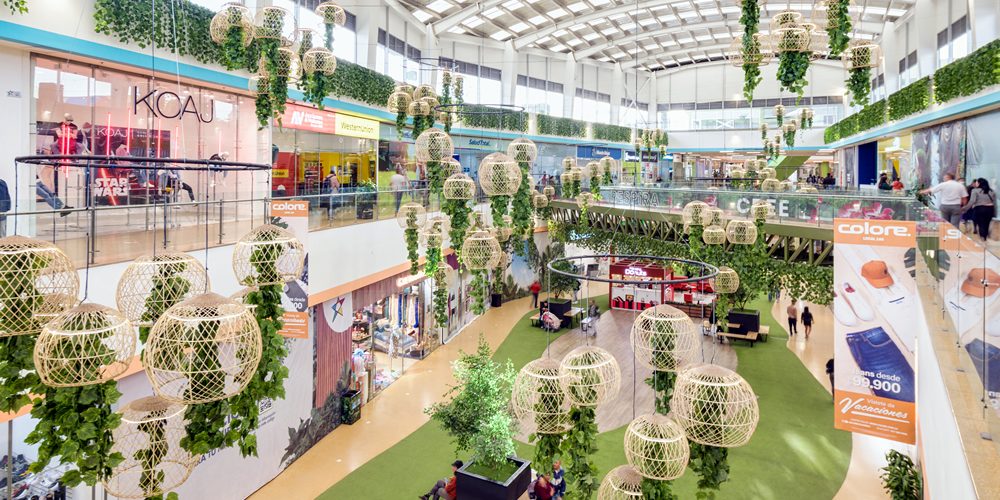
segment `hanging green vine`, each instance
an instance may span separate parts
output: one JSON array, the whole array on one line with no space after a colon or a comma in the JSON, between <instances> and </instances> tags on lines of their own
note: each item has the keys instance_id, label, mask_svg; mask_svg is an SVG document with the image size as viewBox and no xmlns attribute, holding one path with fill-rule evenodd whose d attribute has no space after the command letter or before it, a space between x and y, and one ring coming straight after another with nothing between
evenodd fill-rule
<instances>
[{"instance_id":1,"label":"hanging green vine","mask_svg":"<svg viewBox=\"0 0 1000 500\"><path fill-rule=\"evenodd\" d=\"M784 51L779 54L779 64L777 72L777 77L782 89L794 93L801 99L804 94L804 90L808 83L806 79L810 63L810 56L809 52L799 51Z\"/></svg>"},{"instance_id":2,"label":"hanging green vine","mask_svg":"<svg viewBox=\"0 0 1000 500\"><path fill-rule=\"evenodd\" d=\"M34 370L33 352L36 339L36 335L17 335L0 338L0 412L9 413L15 413L25 406L31 403L31 391L41 383L37 374Z\"/></svg>"},{"instance_id":3,"label":"hanging green vine","mask_svg":"<svg viewBox=\"0 0 1000 500\"><path fill-rule=\"evenodd\" d=\"M846 88L851 95L851 105L862 107L868 104L869 95L871 91L871 69L867 67L861 67L850 70Z\"/></svg>"},{"instance_id":4,"label":"hanging green vine","mask_svg":"<svg viewBox=\"0 0 1000 500\"><path fill-rule=\"evenodd\" d=\"M469 215L472 211L468 200L446 199L442 205L442 211L449 216L450 221L449 228L449 239L457 257L460 259L461 255L461 247L469 227Z\"/></svg>"},{"instance_id":5,"label":"hanging green vine","mask_svg":"<svg viewBox=\"0 0 1000 500\"><path fill-rule=\"evenodd\" d=\"M429 191L434 194L442 194L445 179L444 170L439 161L426 161L428 185Z\"/></svg>"},{"instance_id":6,"label":"hanging green vine","mask_svg":"<svg viewBox=\"0 0 1000 500\"><path fill-rule=\"evenodd\" d=\"M445 106L449 106L453 104L452 99L452 93L453 77L451 71L444 71L442 74L442 91L439 100L439 104ZM443 123L445 132L450 134L452 125L452 112L447 111Z\"/></svg>"},{"instance_id":7,"label":"hanging green vine","mask_svg":"<svg viewBox=\"0 0 1000 500\"><path fill-rule=\"evenodd\" d=\"M453 80L454 89L454 93L455 103L460 104L464 104L464 78L460 75L456 75Z\"/></svg>"},{"instance_id":8,"label":"hanging green vine","mask_svg":"<svg viewBox=\"0 0 1000 500\"><path fill-rule=\"evenodd\" d=\"M827 12L827 33L829 37L828 45L830 50L830 57L840 56L847 49L850 39L850 33L852 29L852 20L849 12L850 0L829 0L826 2Z\"/></svg>"},{"instance_id":9,"label":"hanging green vine","mask_svg":"<svg viewBox=\"0 0 1000 500\"><path fill-rule=\"evenodd\" d=\"M793 130L784 130L783 133L785 143L789 148L794 147L795 142L795 138L796 132Z\"/></svg>"},{"instance_id":10,"label":"hanging green vine","mask_svg":"<svg viewBox=\"0 0 1000 500\"><path fill-rule=\"evenodd\" d=\"M166 474L158 468L169 449L163 446L152 446L148 448L136 451L134 456L141 465L141 471L139 485L143 491L159 491ZM149 443L159 443L164 442L166 433L165 429L167 421L161 418L151 419L137 424L138 430L146 434ZM173 500L177 498L176 493L170 493L165 496L161 494L149 497L145 500L161 500L165 498ZM164 417L162 410L154 416Z\"/></svg>"},{"instance_id":11,"label":"hanging green vine","mask_svg":"<svg viewBox=\"0 0 1000 500\"><path fill-rule=\"evenodd\" d=\"M699 490L696 495L698 499L714 499L716 492L720 490L722 483L727 482L730 469L728 461L728 449L705 445L690 441L690 453L689 466L699 477L697 484Z\"/></svg>"},{"instance_id":12,"label":"hanging green vine","mask_svg":"<svg viewBox=\"0 0 1000 500\"><path fill-rule=\"evenodd\" d=\"M493 224L496 228L506 227L506 223L503 218L503 216L508 214L511 196L498 195L496 196L491 196L490 199L491 209Z\"/></svg>"},{"instance_id":13,"label":"hanging green vine","mask_svg":"<svg viewBox=\"0 0 1000 500\"><path fill-rule=\"evenodd\" d=\"M228 399L221 399L207 403L190 405L185 409L186 433L181 439L180 445L193 455L201 455L216 449L226 447L236 441L236 430L230 431L226 430L229 411ZM213 340L218 333L219 323L212 321L206 321L201 323L191 332L194 345L191 355L194 359L193 365L203 367L203 371L191 374L189 387L199 387L202 394L222 397L225 390L225 377L221 375L219 362Z\"/></svg>"},{"instance_id":14,"label":"hanging green vine","mask_svg":"<svg viewBox=\"0 0 1000 500\"><path fill-rule=\"evenodd\" d=\"M408 116L404 107L399 111L397 112L396 117L395 123L397 134L397 138L402 141L404 133Z\"/></svg>"},{"instance_id":15,"label":"hanging green vine","mask_svg":"<svg viewBox=\"0 0 1000 500\"><path fill-rule=\"evenodd\" d=\"M241 24L231 26L227 31L220 49L220 62L227 70L234 71L246 67L247 63L248 49L248 45L243 42L251 35L247 33L247 27Z\"/></svg>"},{"instance_id":16,"label":"hanging green vine","mask_svg":"<svg viewBox=\"0 0 1000 500\"><path fill-rule=\"evenodd\" d=\"M595 417L595 411L593 407L579 407L575 406L571 409L570 418L573 427L566 434L561 446L569 465L566 475L572 479L574 499L590 500L598 490L597 475L597 469L591 459L598 451L596 441L598 430Z\"/></svg>"},{"instance_id":17,"label":"hanging green vine","mask_svg":"<svg viewBox=\"0 0 1000 500\"><path fill-rule=\"evenodd\" d=\"M157 269L157 274L153 280L154 284L145 302L145 309L140 318L144 323L151 325L168 309L185 298L191 287L191 283L180 274L186 270L188 263L181 261L176 261L166 265L161 264ZM141 342L145 345L153 326L140 326L138 330Z\"/></svg>"},{"instance_id":18,"label":"hanging green vine","mask_svg":"<svg viewBox=\"0 0 1000 500\"><path fill-rule=\"evenodd\" d=\"M38 303L41 299L35 285L39 271L47 265L47 259L42 256L27 252L21 253L10 253L0 256L0 296L7 297L3 306L8 309L0 318L0 330L8 332L39 332L42 325L33 313L38 307ZM42 383L34 370L33 353L37 334L7 336L0 338L0 412L14 413L31 403L31 392ZM32 273L26 277L26 271Z\"/></svg>"},{"instance_id":19,"label":"hanging green vine","mask_svg":"<svg viewBox=\"0 0 1000 500\"><path fill-rule=\"evenodd\" d=\"M446 328L448 320L448 287L445 268L440 265L433 274L434 280L434 289L433 293L435 321L438 327Z\"/></svg>"},{"instance_id":20,"label":"hanging green vine","mask_svg":"<svg viewBox=\"0 0 1000 500\"><path fill-rule=\"evenodd\" d=\"M522 175L522 179L514 196L511 202L511 214L513 225L513 230L512 237L515 241L513 246L513 250L517 255L524 256L525 248L520 242L529 236L533 227L532 212L532 202L533 192L531 187L530 172L530 164L527 162L518 162Z\"/></svg>"},{"instance_id":21,"label":"hanging green vine","mask_svg":"<svg viewBox=\"0 0 1000 500\"><path fill-rule=\"evenodd\" d=\"M419 257L418 246L419 236L417 222L417 215L415 210L407 210L406 219L405 238L406 242L408 259L410 263L410 274L414 275L418 273L420 269L419 264Z\"/></svg>"},{"instance_id":22,"label":"hanging green vine","mask_svg":"<svg viewBox=\"0 0 1000 500\"><path fill-rule=\"evenodd\" d=\"M743 93L747 102L751 102L756 88L762 80L759 64L755 62L747 62L746 54L759 54L761 50L759 41L754 36L759 31L760 15L760 8L757 0L743 0L740 23L743 27L742 46L743 60L744 82Z\"/></svg>"},{"instance_id":23,"label":"hanging green vine","mask_svg":"<svg viewBox=\"0 0 1000 500\"><path fill-rule=\"evenodd\" d=\"M479 315L485 313L485 306L489 292L489 288L488 281L486 277L486 271L482 270L471 270L473 278L471 284L471 309L474 314Z\"/></svg>"},{"instance_id":24,"label":"hanging green vine","mask_svg":"<svg viewBox=\"0 0 1000 500\"><path fill-rule=\"evenodd\" d=\"M26 14L28 11L27 0L3 0L3 6L9 8L11 14Z\"/></svg>"}]
</instances>

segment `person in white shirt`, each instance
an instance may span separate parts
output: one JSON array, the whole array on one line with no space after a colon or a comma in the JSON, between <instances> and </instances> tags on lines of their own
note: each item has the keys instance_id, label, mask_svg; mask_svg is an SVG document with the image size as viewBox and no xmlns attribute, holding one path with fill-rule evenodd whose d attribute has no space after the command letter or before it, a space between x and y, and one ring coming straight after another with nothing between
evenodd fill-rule
<instances>
[{"instance_id":1,"label":"person in white shirt","mask_svg":"<svg viewBox=\"0 0 1000 500\"><path fill-rule=\"evenodd\" d=\"M400 210L402 196L407 186L407 179L405 175L403 175L403 168L397 165L396 172L390 179L390 189L394 192L396 213Z\"/></svg>"},{"instance_id":2,"label":"person in white shirt","mask_svg":"<svg viewBox=\"0 0 1000 500\"><path fill-rule=\"evenodd\" d=\"M953 174L948 173L944 175L944 181L932 187L921 191L921 194L935 194L937 197L937 204L943 218L949 221L953 226L958 227L960 223L961 213L962 208L968 195L968 191L964 185L956 181Z\"/></svg>"}]
</instances>

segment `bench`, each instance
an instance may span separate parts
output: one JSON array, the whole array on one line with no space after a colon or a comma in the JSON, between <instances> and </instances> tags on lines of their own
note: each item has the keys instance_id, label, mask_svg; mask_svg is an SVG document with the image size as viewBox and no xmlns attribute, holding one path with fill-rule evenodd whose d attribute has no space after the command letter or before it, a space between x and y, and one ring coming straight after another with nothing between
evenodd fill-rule
<instances>
[{"instance_id":1,"label":"bench","mask_svg":"<svg viewBox=\"0 0 1000 500\"><path fill-rule=\"evenodd\" d=\"M730 341L737 340L743 340L747 342L752 348L758 339L758 332L748 332L747 334L725 333L721 332L717 334L720 343L722 343L723 339L730 339Z\"/></svg>"},{"instance_id":2,"label":"bench","mask_svg":"<svg viewBox=\"0 0 1000 500\"><path fill-rule=\"evenodd\" d=\"M761 325L759 328L759 336L761 341L763 342L767 342L769 333L769 326L765 325Z\"/></svg>"},{"instance_id":3,"label":"bench","mask_svg":"<svg viewBox=\"0 0 1000 500\"><path fill-rule=\"evenodd\" d=\"M540 313L537 313L529 317L530 322L531 320L531 325L535 327L539 327L543 326L541 324Z\"/></svg>"}]
</instances>

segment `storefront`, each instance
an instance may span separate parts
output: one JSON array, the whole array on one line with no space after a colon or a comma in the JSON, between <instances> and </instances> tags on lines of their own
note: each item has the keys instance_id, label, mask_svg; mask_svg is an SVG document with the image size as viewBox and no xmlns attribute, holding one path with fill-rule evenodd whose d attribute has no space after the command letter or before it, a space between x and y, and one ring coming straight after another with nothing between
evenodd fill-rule
<instances>
[{"instance_id":1,"label":"storefront","mask_svg":"<svg viewBox=\"0 0 1000 500\"><path fill-rule=\"evenodd\" d=\"M687 276L673 274L675 270L657 263L628 259L623 259L610 263L609 271L610 279L629 282L609 284L610 306L615 309L633 310L640 311L658 304L668 304L682 311L692 318L706 318L711 317L715 296L708 280L694 283L660 284L655 282L667 280L685 280Z\"/></svg>"},{"instance_id":2,"label":"storefront","mask_svg":"<svg viewBox=\"0 0 1000 500\"><path fill-rule=\"evenodd\" d=\"M305 196L322 194L354 188L361 184L375 180L378 161L379 122L369 119L313 107L295 104L287 104L279 127L274 127L273 138L277 150L271 182L273 193L277 196Z\"/></svg>"}]
</instances>

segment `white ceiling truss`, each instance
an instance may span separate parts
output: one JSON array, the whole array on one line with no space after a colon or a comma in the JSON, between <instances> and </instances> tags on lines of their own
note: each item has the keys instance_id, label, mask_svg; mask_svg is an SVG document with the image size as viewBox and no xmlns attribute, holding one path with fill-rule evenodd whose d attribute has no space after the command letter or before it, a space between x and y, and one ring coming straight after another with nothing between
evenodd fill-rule
<instances>
[{"instance_id":1,"label":"white ceiling truss","mask_svg":"<svg viewBox=\"0 0 1000 500\"><path fill-rule=\"evenodd\" d=\"M621 64L623 68L640 68L652 71L703 61L721 59L730 42L743 31L739 23L742 2L737 0L394 0L410 11L418 21L428 25L435 35L445 36L449 33L475 36L512 44L515 49L535 48L574 56L576 60L590 59ZM905 16L916 0L855 0L850 8L856 37L871 39L880 35L886 23ZM770 17L784 10L801 11L804 22L823 17L824 9L821 2L762 1L761 31L767 34Z\"/></svg>"}]
</instances>

